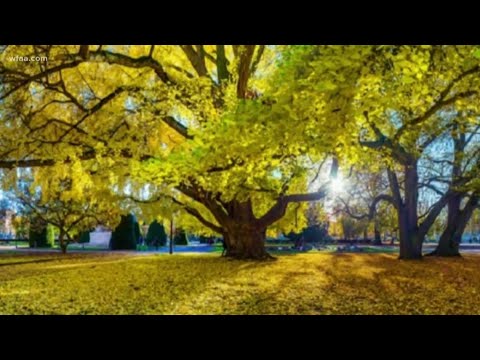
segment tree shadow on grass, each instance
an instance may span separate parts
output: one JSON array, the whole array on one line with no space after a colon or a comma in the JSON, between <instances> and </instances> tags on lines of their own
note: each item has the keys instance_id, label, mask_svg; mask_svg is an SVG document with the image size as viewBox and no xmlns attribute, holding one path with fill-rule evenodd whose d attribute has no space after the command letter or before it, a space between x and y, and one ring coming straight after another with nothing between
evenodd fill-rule
<instances>
[{"instance_id":1,"label":"tree shadow on grass","mask_svg":"<svg viewBox=\"0 0 480 360\"><path fill-rule=\"evenodd\" d=\"M317 258L311 254L300 255L296 258L291 256L285 257L286 263L282 263L279 270L283 278L273 287L267 288L257 287L253 293L247 293L233 313L292 314L478 314L480 310L477 305L476 289L480 289L480 257L472 255L463 259L425 259L421 261L399 261L396 255L378 254L331 253Z\"/></svg>"},{"instance_id":2,"label":"tree shadow on grass","mask_svg":"<svg viewBox=\"0 0 480 360\"><path fill-rule=\"evenodd\" d=\"M58 262L53 266L46 261L29 261L15 266L15 270L4 274L4 279L11 280L11 284L3 289L0 283L0 291L10 292L12 285L20 296L8 308L12 313L71 314L153 314L202 313L219 313L213 310L215 303L209 296L213 294L213 300L217 295L217 285L224 286L242 272L255 273L259 269L270 266L271 262L231 261L220 257L200 255L185 256L181 255L166 256L152 255L153 256L121 257L104 256L96 259L89 257L73 261L66 259L44 259ZM199 296L208 291L207 304L197 311ZM37 297L35 303L29 302L25 294L35 292Z\"/></svg>"},{"instance_id":3,"label":"tree shadow on grass","mask_svg":"<svg viewBox=\"0 0 480 360\"><path fill-rule=\"evenodd\" d=\"M480 257L473 257L465 259L438 259L429 258L413 261L398 260L396 256L375 254L367 254L361 255L346 254L332 258L332 264L335 268L326 272L330 279L330 285L328 289L340 313L395 314L466 314L479 313L480 309L476 306L477 300L476 289L480 288L480 277L474 274L480 274Z\"/></svg>"},{"instance_id":4,"label":"tree shadow on grass","mask_svg":"<svg viewBox=\"0 0 480 360\"><path fill-rule=\"evenodd\" d=\"M76 265L80 266L86 261L91 262L106 259L112 260L112 255L100 253L71 253L63 254L54 252L40 253L24 253L6 257L0 257L0 260L8 260L5 262L1 262L0 267L3 267L4 271L0 272L0 280L13 280L23 278L33 278L39 276L66 271L62 268L62 264L70 264L70 268L75 268ZM10 266L16 271L7 271ZM58 266L49 264L58 264Z\"/></svg>"},{"instance_id":5,"label":"tree shadow on grass","mask_svg":"<svg viewBox=\"0 0 480 360\"><path fill-rule=\"evenodd\" d=\"M36 293L37 301L33 304L25 295L17 295L13 310L22 313L23 306L28 306L29 313L136 314L400 314L437 313L478 313L475 291L480 285L474 274L480 274L480 257L472 255L465 259L428 259L421 261L398 261L395 255L379 254L318 254L280 255L277 262L258 262L235 260L206 255L172 256L157 255L132 257L107 255L97 258L90 256L72 261L56 259L63 268L30 261L23 269L20 263L9 273L12 280L11 287L20 294L26 290L41 290ZM30 276L28 282L21 279Z\"/></svg>"},{"instance_id":6,"label":"tree shadow on grass","mask_svg":"<svg viewBox=\"0 0 480 360\"><path fill-rule=\"evenodd\" d=\"M43 263L47 262L58 261L57 257L53 259L41 259L26 261L18 261L14 262L0 263L0 267L17 265L21 265L32 264Z\"/></svg>"},{"instance_id":7,"label":"tree shadow on grass","mask_svg":"<svg viewBox=\"0 0 480 360\"><path fill-rule=\"evenodd\" d=\"M273 263L239 263L229 274L231 280L228 284L232 290L231 296L237 298L230 309L224 310L234 314L461 314L478 313L476 289L480 289L480 257L471 256L464 259L425 259L421 261L409 261L399 260L395 254L343 253L331 253L318 256L311 254L285 254L278 257L280 261ZM252 281L245 280L249 275Z\"/></svg>"}]
</instances>

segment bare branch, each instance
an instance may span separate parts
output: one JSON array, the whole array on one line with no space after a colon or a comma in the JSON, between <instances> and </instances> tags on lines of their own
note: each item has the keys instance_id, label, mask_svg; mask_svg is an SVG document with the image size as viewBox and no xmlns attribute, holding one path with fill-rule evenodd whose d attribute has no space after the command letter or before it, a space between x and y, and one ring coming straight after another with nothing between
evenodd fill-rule
<instances>
[{"instance_id":1,"label":"bare branch","mask_svg":"<svg viewBox=\"0 0 480 360\"><path fill-rule=\"evenodd\" d=\"M200 213L199 211L183 203L174 197L169 195L161 194L149 199L139 199L132 196L122 196L122 198L129 199L135 202L140 203L154 203L162 200L167 199L182 207L187 213L193 216L198 220L204 225L218 233L222 233L222 229L218 226L205 219Z\"/></svg>"},{"instance_id":2,"label":"bare branch","mask_svg":"<svg viewBox=\"0 0 480 360\"><path fill-rule=\"evenodd\" d=\"M27 85L32 82L39 80L51 74L59 71L65 69L72 68L78 66L81 62L81 60L76 60L71 62L62 64L51 68L32 76L21 81L16 85L2 95L0 95L0 100L4 99L21 88Z\"/></svg>"},{"instance_id":3,"label":"bare branch","mask_svg":"<svg viewBox=\"0 0 480 360\"><path fill-rule=\"evenodd\" d=\"M395 206L400 207L403 203L400 191L400 188L398 180L396 173L392 169L388 168L387 170L387 174L388 176L390 189L393 196L394 201L397 205Z\"/></svg>"},{"instance_id":4,"label":"bare branch","mask_svg":"<svg viewBox=\"0 0 480 360\"><path fill-rule=\"evenodd\" d=\"M257 50L255 56L254 60L253 60L250 71L251 74L254 74L260 62L263 55L265 49L265 45L260 45Z\"/></svg>"},{"instance_id":5,"label":"bare branch","mask_svg":"<svg viewBox=\"0 0 480 360\"><path fill-rule=\"evenodd\" d=\"M181 47L183 51L187 57L192 66L200 77L207 77L207 71L205 61L204 50L202 45L197 45L197 52L192 45L182 45Z\"/></svg>"},{"instance_id":6,"label":"bare branch","mask_svg":"<svg viewBox=\"0 0 480 360\"><path fill-rule=\"evenodd\" d=\"M225 46L223 45L217 45L216 48L216 58L217 74L219 83L230 78L230 75L228 71L228 61L225 54Z\"/></svg>"},{"instance_id":7,"label":"bare branch","mask_svg":"<svg viewBox=\"0 0 480 360\"><path fill-rule=\"evenodd\" d=\"M171 116L167 117L162 118L163 122L173 129L182 136L187 139L193 139L193 136L188 134L188 128L186 127Z\"/></svg>"},{"instance_id":8,"label":"bare branch","mask_svg":"<svg viewBox=\"0 0 480 360\"><path fill-rule=\"evenodd\" d=\"M431 184L427 183L419 183L418 188L427 188L433 191L441 196L442 196L446 193L441 191L440 190Z\"/></svg>"},{"instance_id":9,"label":"bare branch","mask_svg":"<svg viewBox=\"0 0 480 360\"><path fill-rule=\"evenodd\" d=\"M419 232L421 235L425 235L431 227L438 216L452 195L452 191L448 191L429 209L428 214L423 222L419 225Z\"/></svg>"}]
</instances>

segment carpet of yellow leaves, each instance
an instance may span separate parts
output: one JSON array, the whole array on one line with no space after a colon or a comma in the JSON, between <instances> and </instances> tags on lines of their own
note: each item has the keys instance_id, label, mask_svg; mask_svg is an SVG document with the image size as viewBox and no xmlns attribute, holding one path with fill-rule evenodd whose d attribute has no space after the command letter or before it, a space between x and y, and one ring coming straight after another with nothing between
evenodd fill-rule
<instances>
[{"instance_id":1,"label":"carpet of yellow leaves","mask_svg":"<svg viewBox=\"0 0 480 360\"><path fill-rule=\"evenodd\" d=\"M456 259L427 258L417 262L399 261L394 255L380 254L308 254L279 256L279 261L260 263L227 260L214 254L198 255L147 255L101 253L95 254L72 254L0 255L0 314L480 314L480 256L470 255Z\"/></svg>"}]
</instances>

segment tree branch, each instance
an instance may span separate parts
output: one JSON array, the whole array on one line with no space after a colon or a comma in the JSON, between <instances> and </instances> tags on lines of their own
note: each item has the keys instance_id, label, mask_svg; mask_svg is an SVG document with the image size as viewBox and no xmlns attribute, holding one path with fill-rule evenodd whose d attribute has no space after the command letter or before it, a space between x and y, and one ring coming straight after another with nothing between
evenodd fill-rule
<instances>
[{"instance_id":1,"label":"tree branch","mask_svg":"<svg viewBox=\"0 0 480 360\"><path fill-rule=\"evenodd\" d=\"M130 195L126 196L122 196L122 198L131 200L135 202L148 204L149 203L154 203L160 201L165 198L170 200L176 204L180 206L189 214L193 216L198 220L204 225L218 233L222 233L222 229L218 226L212 223L207 220L201 215L199 211L183 203L174 197L169 195L162 194L155 197L147 200L141 199L136 198Z\"/></svg>"},{"instance_id":2,"label":"tree branch","mask_svg":"<svg viewBox=\"0 0 480 360\"><path fill-rule=\"evenodd\" d=\"M62 64L45 70L45 71L39 73L21 81L15 86L10 89L0 96L0 100L2 100L29 83L36 81L53 73L57 72L61 70L75 67L81 63L81 60L76 60L71 62Z\"/></svg>"},{"instance_id":3,"label":"tree branch","mask_svg":"<svg viewBox=\"0 0 480 360\"><path fill-rule=\"evenodd\" d=\"M323 199L326 195L326 190L319 190L318 192L305 194L295 194L282 196L278 198L276 202L262 217L257 220L257 224L261 227L267 227L279 220L284 216L289 203L305 202L316 201Z\"/></svg>"},{"instance_id":4,"label":"tree branch","mask_svg":"<svg viewBox=\"0 0 480 360\"><path fill-rule=\"evenodd\" d=\"M419 229L420 236L426 235L428 231L431 227L438 216L452 195L452 191L448 191L432 206L426 217L424 221L420 224Z\"/></svg>"},{"instance_id":5,"label":"tree branch","mask_svg":"<svg viewBox=\"0 0 480 360\"><path fill-rule=\"evenodd\" d=\"M471 96L478 93L475 91L468 91L461 93L459 93L449 99L445 100L445 98L450 92L454 85L467 76L480 71L480 67L477 65L471 69L461 74L454 79L440 94L436 102L422 115L412 120L401 127L397 132L394 137L394 141L397 142L406 130L428 119L440 109L445 106L452 104L459 99L462 98Z\"/></svg>"},{"instance_id":6,"label":"tree branch","mask_svg":"<svg viewBox=\"0 0 480 360\"><path fill-rule=\"evenodd\" d=\"M207 220L195 209L185 205L183 205L185 211L189 214L193 216L204 225L214 231L220 234L223 233L223 232L222 228L212 223ZM177 201L177 204L181 205L181 203Z\"/></svg>"},{"instance_id":7,"label":"tree branch","mask_svg":"<svg viewBox=\"0 0 480 360\"><path fill-rule=\"evenodd\" d=\"M240 55L238 70L237 95L238 99L245 99L248 86L248 81L251 74L250 72L250 68L255 48L255 45L245 45Z\"/></svg>"},{"instance_id":8,"label":"tree branch","mask_svg":"<svg viewBox=\"0 0 480 360\"><path fill-rule=\"evenodd\" d=\"M443 196L445 193L441 191L437 188L431 184L429 183L419 183L419 188L427 188L433 191L441 196Z\"/></svg>"},{"instance_id":9,"label":"tree branch","mask_svg":"<svg viewBox=\"0 0 480 360\"><path fill-rule=\"evenodd\" d=\"M187 57L190 63L200 77L207 77L207 71L205 61L204 50L202 45L197 45L197 52L192 45L182 45L181 47L183 51Z\"/></svg>"},{"instance_id":10,"label":"tree branch","mask_svg":"<svg viewBox=\"0 0 480 360\"><path fill-rule=\"evenodd\" d=\"M161 120L167 125L185 138L188 139L193 139L193 136L188 134L188 128L182 124L172 117L170 116L166 116L168 117L163 117Z\"/></svg>"},{"instance_id":11,"label":"tree branch","mask_svg":"<svg viewBox=\"0 0 480 360\"><path fill-rule=\"evenodd\" d=\"M388 167L387 172L387 173L389 181L389 186L393 196L394 201L397 205L396 206L397 208L403 204L402 197L401 198L400 188L397 176L395 172L389 168Z\"/></svg>"},{"instance_id":12,"label":"tree branch","mask_svg":"<svg viewBox=\"0 0 480 360\"><path fill-rule=\"evenodd\" d=\"M344 205L345 207L345 212L351 217L357 220L361 220L366 219L371 220L375 217L376 209L377 205L382 201L388 202L396 208L398 208L398 206L392 196L387 194L381 194L377 196L373 199L373 200L369 207L369 211L368 214L358 215L352 213L347 203L342 199L340 199Z\"/></svg>"},{"instance_id":13,"label":"tree branch","mask_svg":"<svg viewBox=\"0 0 480 360\"><path fill-rule=\"evenodd\" d=\"M126 66L132 68L145 68L143 67L151 68L156 74L165 84L169 84L173 83L166 72L161 64L153 58L148 56L144 56L136 58L131 57L123 54L111 52L106 50L98 50L90 52L88 60L98 62L105 62L110 64L114 64Z\"/></svg>"},{"instance_id":14,"label":"tree branch","mask_svg":"<svg viewBox=\"0 0 480 360\"><path fill-rule=\"evenodd\" d=\"M218 82L221 83L222 81L229 80L230 76L229 72L228 71L228 61L225 54L225 46L223 45L217 45L216 48L216 62L217 70Z\"/></svg>"},{"instance_id":15,"label":"tree branch","mask_svg":"<svg viewBox=\"0 0 480 360\"><path fill-rule=\"evenodd\" d=\"M255 57L252 63L250 71L251 74L254 74L260 62L263 55L265 49L265 45L260 45L257 50L256 53Z\"/></svg>"}]
</instances>

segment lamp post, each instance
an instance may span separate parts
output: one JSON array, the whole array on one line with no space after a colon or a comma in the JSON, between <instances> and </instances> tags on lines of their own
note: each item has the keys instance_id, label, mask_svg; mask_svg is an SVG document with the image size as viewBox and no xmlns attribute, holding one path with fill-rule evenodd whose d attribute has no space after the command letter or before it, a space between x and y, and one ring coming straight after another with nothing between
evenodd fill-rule
<instances>
[{"instance_id":1,"label":"lamp post","mask_svg":"<svg viewBox=\"0 0 480 360\"><path fill-rule=\"evenodd\" d=\"M169 253L172 254L173 254L173 241L174 243L173 234L173 227L174 229L173 220L173 214L170 220L170 240Z\"/></svg>"},{"instance_id":2,"label":"lamp post","mask_svg":"<svg viewBox=\"0 0 480 360\"><path fill-rule=\"evenodd\" d=\"M143 223L145 224L141 226L142 231L142 235L143 241L141 245L144 245L146 242L146 240L148 232L149 225L145 223Z\"/></svg>"}]
</instances>

